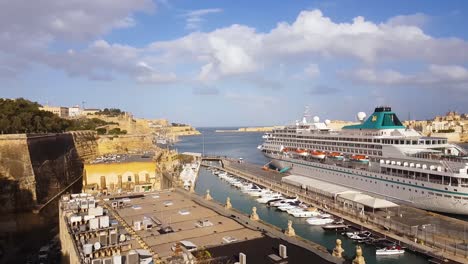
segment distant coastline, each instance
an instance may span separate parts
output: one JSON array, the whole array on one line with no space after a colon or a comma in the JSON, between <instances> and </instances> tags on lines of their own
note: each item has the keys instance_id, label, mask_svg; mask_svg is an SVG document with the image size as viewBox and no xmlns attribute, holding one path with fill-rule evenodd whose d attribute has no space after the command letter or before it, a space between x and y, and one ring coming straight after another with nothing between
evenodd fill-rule
<instances>
[{"instance_id":1,"label":"distant coastline","mask_svg":"<svg viewBox=\"0 0 468 264\"><path fill-rule=\"evenodd\" d=\"M229 129L215 130L216 133L252 133L271 132L275 127L273 126L269 126L271 127L244 127L236 129Z\"/></svg>"}]
</instances>

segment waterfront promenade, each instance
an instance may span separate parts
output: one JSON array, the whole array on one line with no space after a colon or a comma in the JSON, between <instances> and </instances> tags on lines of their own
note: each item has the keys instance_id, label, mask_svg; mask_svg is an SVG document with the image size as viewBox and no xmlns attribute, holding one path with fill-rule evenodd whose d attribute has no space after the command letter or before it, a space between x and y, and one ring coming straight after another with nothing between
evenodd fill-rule
<instances>
[{"instance_id":1,"label":"waterfront promenade","mask_svg":"<svg viewBox=\"0 0 468 264\"><path fill-rule=\"evenodd\" d=\"M381 211L360 213L348 208L344 208L328 196L281 182L283 175L275 171L264 171L257 165L246 163L240 163L236 160L226 159L219 159L222 163L221 169L258 184L290 196L297 196L303 201L348 221L358 228L371 230L376 233L396 241L406 246L411 250L424 254L441 261L445 259L457 263L464 263L468 262L465 236L465 221L460 220L402 205L398 208ZM216 157L210 160L216 161Z\"/></svg>"}]
</instances>

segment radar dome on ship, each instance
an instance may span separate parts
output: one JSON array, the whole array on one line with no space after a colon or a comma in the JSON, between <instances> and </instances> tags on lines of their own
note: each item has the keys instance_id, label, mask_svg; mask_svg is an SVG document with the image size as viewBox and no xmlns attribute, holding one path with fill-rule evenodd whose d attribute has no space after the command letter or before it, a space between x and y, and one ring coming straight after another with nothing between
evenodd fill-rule
<instances>
[{"instance_id":1,"label":"radar dome on ship","mask_svg":"<svg viewBox=\"0 0 468 264\"><path fill-rule=\"evenodd\" d=\"M332 122L331 121L327 119L326 121L325 119L325 124L328 125Z\"/></svg>"},{"instance_id":2,"label":"radar dome on ship","mask_svg":"<svg viewBox=\"0 0 468 264\"><path fill-rule=\"evenodd\" d=\"M313 119L314 122L317 123L321 120L320 119L318 116L314 116Z\"/></svg>"},{"instance_id":3,"label":"radar dome on ship","mask_svg":"<svg viewBox=\"0 0 468 264\"><path fill-rule=\"evenodd\" d=\"M361 112L357 113L357 118L359 121L363 121L366 117L367 116L365 112Z\"/></svg>"}]
</instances>

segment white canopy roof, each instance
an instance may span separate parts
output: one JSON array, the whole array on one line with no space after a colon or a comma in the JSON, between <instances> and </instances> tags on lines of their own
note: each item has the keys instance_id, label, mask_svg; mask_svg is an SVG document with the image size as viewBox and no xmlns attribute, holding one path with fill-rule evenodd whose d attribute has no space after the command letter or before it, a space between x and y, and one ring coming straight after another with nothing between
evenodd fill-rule
<instances>
[{"instance_id":1,"label":"white canopy roof","mask_svg":"<svg viewBox=\"0 0 468 264\"><path fill-rule=\"evenodd\" d=\"M339 198L347 200L358 203L371 208L375 209L379 209L393 207L397 207L398 205L392 202L386 200L373 197L365 194L359 193L344 193L338 195Z\"/></svg>"},{"instance_id":2,"label":"white canopy roof","mask_svg":"<svg viewBox=\"0 0 468 264\"><path fill-rule=\"evenodd\" d=\"M307 189L327 196L334 197L339 194L344 193L357 193L357 191L352 190L352 189L331 183L326 182L318 180L308 177L296 175L289 175L291 176L286 176L282 178L282 182L283 182L300 187L307 188Z\"/></svg>"}]
</instances>

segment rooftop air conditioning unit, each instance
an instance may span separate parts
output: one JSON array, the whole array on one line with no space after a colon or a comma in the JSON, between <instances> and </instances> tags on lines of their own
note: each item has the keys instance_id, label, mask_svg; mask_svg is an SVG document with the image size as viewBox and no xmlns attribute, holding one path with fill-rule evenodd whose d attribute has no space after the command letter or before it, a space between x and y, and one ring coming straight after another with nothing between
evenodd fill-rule
<instances>
[{"instance_id":1,"label":"rooftop air conditioning unit","mask_svg":"<svg viewBox=\"0 0 468 264\"><path fill-rule=\"evenodd\" d=\"M83 247L83 253L87 256L91 255L93 250L93 245L91 244L84 244Z\"/></svg>"},{"instance_id":2,"label":"rooftop air conditioning unit","mask_svg":"<svg viewBox=\"0 0 468 264\"><path fill-rule=\"evenodd\" d=\"M401 162L399 161L395 163L397 164L395 165L401 166Z\"/></svg>"},{"instance_id":3,"label":"rooftop air conditioning unit","mask_svg":"<svg viewBox=\"0 0 468 264\"><path fill-rule=\"evenodd\" d=\"M109 233L110 240L110 244L112 245L117 244L118 236L117 230L111 230Z\"/></svg>"},{"instance_id":4,"label":"rooftop air conditioning unit","mask_svg":"<svg viewBox=\"0 0 468 264\"><path fill-rule=\"evenodd\" d=\"M90 230L95 230L99 229L99 219L97 218L91 218L93 219L89 219L89 224Z\"/></svg>"},{"instance_id":5,"label":"rooftop air conditioning unit","mask_svg":"<svg viewBox=\"0 0 468 264\"><path fill-rule=\"evenodd\" d=\"M136 231L140 231L141 229L141 221L135 221L134 224L134 230Z\"/></svg>"},{"instance_id":6,"label":"rooftop air conditioning unit","mask_svg":"<svg viewBox=\"0 0 468 264\"><path fill-rule=\"evenodd\" d=\"M107 246L108 244L108 236L107 232L101 232L99 235L99 241L102 246Z\"/></svg>"},{"instance_id":7,"label":"rooftop air conditioning unit","mask_svg":"<svg viewBox=\"0 0 468 264\"><path fill-rule=\"evenodd\" d=\"M427 165L425 164L423 164L422 167L422 169L427 169Z\"/></svg>"},{"instance_id":8,"label":"rooftop air conditioning unit","mask_svg":"<svg viewBox=\"0 0 468 264\"><path fill-rule=\"evenodd\" d=\"M93 259L91 263L92 264L101 264L101 259Z\"/></svg>"},{"instance_id":9,"label":"rooftop air conditioning unit","mask_svg":"<svg viewBox=\"0 0 468 264\"><path fill-rule=\"evenodd\" d=\"M138 253L134 250L132 250L128 253L127 258L127 264L139 264L139 257Z\"/></svg>"},{"instance_id":10,"label":"rooftop air conditioning unit","mask_svg":"<svg viewBox=\"0 0 468 264\"><path fill-rule=\"evenodd\" d=\"M395 165L397 163L395 161L391 161L391 165Z\"/></svg>"},{"instance_id":11,"label":"rooftop air conditioning unit","mask_svg":"<svg viewBox=\"0 0 468 264\"><path fill-rule=\"evenodd\" d=\"M437 169L437 171L441 172L442 171L442 167L440 166L438 166Z\"/></svg>"},{"instance_id":12,"label":"rooftop air conditioning unit","mask_svg":"<svg viewBox=\"0 0 468 264\"><path fill-rule=\"evenodd\" d=\"M103 260L103 264L112 264L112 259L111 258L107 258Z\"/></svg>"},{"instance_id":13,"label":"rooftop air conditioning unit","mask_svg":"<svg viewBox=\"0 0 468 264\"><path fill-rule=\"evenodd\" d=\"M99 217L99 222L100 224L99 223L100 228L105 228L109 227L109 216L101 216L103 217Z\"/></svg>"},{"instance_id":14,"label":"rooftop air conditioning unit","mask_svg":"<svg viewBox=\"0 0 468 264\"><path fill-rule=\"evenodd\" d=\"M287 247L284 245L280 244L279 247L279 256L284 259L285 258L287 258Z\"/></svg>"},{"instance_id":15,"label":"rooftop air conditioning unit","mask_svg":"<svg viewBox=\"0 0 468 264\"><path fill-rule=\"evenodd\" d=\"M246 259L246 254L242 253L239 253L239 264L247 264Z\"/></svg>"},{"instance_id":16,"label":"rooftop air conditioning unit","mask_svg":"<svg viewBox=\"0 0 468 264\"><path fill-rule=\"evenodd\" d=\"M403 165L404 167L408 167L408 162L404 162Z\"/></svg>"},{"instance_id":17,"label":"rooftop air conditioning unit","mask_svg":"<svg viewBox=\"0 0 468 264\"><path fill-rule=\"evenodd\" d=\"M430 168L430 170L435 170L437 168L433 165L431 165Z\"/></svg>"},{"instance_id":18,"label":"rooftop air conditioning unit","mask_svg":"<svg viewBox=\"0 0 468 264\"><path fill-rule=\"evenodd\" d=\"M120 255L114 255L112 259L113 259L113 264L122 264L122 256Z\"/></svg>"},{"instance_id":19,"label":"rooftop air conditioning unit","mask_svg":"<svg viewBox=\"0 0 468 264\"><path fill-rule=\"evenodd\" d=\"M416 164L416 168L421 168L421 164Z\"/></svg>"},{"instance_id":20,"label":"rooftop air conditioning unit","mask_svg":"<svg viewBox=\"0 0 468 264\"><path fill-rule=\"evenodd\" d=\"M409 166L409 167L413 167L412 168L416 165L414 163L410 163Z\"/></svg>"}]
</instances>

